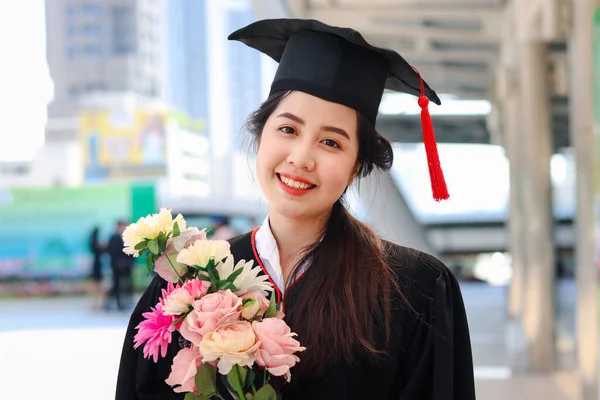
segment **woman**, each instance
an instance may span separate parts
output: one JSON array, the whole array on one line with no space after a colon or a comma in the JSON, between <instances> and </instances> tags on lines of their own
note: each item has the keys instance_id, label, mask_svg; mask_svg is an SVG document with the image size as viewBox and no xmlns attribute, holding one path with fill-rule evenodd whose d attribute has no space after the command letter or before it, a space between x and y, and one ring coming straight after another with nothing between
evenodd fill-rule
<instances>
[{"instance_id":1,"label":"woman","mask_svg":"<svg viewBox=\"0 0 600 400\"><path fill-rule=\"evenodd\" d=\"M248 128L257 146L256 172L260 185L269 204L269 215L261 227L230 240L232 253L238 259L252 259L261 266L275 287L274 295L283 305L286 320L307 350L300 355L301 361L292 371L292 381L281 388L284 399L337 399L468 400L475 399L471 350L464 307L457 281L442 263L430 255L381 240L366 226L351 216L343 204L344 192L358 178L367 175L376 167L386 171L391 167L393 154L389 143L373 128L384 87L419 94L420 90L437 103L439 98L421 80L419 76L398 54L370 46L354 30L331 27L316 21L294 20L268 20L254 23L229 36L265 52L280 63L268 100L249 118ZM117 389L117 399L179 399L164 382L170 372L171 360L180 348L179 340L174 340L165 359L156 364L143 358L141 351L132 350L134 329L141 320L141 314L155 304L165 282L155 278L134 311L125 341Z\"/></svg>"}]
</instances>

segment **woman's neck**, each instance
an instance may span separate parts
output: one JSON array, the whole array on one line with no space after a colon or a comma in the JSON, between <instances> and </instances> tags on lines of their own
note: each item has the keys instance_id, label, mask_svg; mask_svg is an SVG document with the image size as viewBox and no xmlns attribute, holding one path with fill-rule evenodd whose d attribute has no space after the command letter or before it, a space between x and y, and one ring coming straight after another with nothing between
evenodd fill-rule
<instances>
[{"instance_id":1,"label":"woman's neck","mask_svg":"<svg viewBox=\"0 0 600 400\"><path fill-rule=\"evenodd\" d=\"M323 232L323 228L329 215L325 215L310 219L291 219L271 211L269 215L269 224L274 237L277 243L283 275L286 280L295 264L299 261L298 257L302 255L300 251L306 247L314 243L319 239Z\"/></svg>"}]
</instances>

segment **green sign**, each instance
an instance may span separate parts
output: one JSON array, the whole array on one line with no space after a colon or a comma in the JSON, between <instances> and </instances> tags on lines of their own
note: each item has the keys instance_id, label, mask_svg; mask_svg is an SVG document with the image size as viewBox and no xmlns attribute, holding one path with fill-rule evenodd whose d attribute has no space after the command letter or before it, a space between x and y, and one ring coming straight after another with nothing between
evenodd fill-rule
<instances>
[{"instance_id":1,"label":"green sign","mask_svg":"<svg viewBox=\"0 0 600 400\"><path fill-rule=\"evenodd\" d=\"M140 184L134 185L124 183L72 188L61 187L53 188L20 188L0 190L0 279L79 278L88 276L91 268L91 255L89 249L89 240L93 227L99 227L101 240L106 241L110 235L114 233L116 222L121 219L131 222L144 215L156 212L154 188L151 184Z\"/></svg>"}]
</instances>

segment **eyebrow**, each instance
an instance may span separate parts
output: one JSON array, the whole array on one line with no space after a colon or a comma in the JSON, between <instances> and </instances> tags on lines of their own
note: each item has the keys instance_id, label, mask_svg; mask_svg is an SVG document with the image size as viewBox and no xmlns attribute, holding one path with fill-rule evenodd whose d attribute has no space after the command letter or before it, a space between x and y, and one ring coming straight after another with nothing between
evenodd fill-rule
<instances>
[{"instance_id":1,"label":"eyebrow","mask_svg":"<svg viewBox=\"0 0 600 400\"><path fill-rule=\"evenodd\" d=\"M335 127L331 126L324 126L321 128L325 131L336 133L344 137L350 141L350 137L346 131L340 128ZM293 114L288 112L284 112L284 113L278 115L277 118L281 117L289 119L303 126L305 125L305 121L299 117Z\"/></svg>"}]
</instances>

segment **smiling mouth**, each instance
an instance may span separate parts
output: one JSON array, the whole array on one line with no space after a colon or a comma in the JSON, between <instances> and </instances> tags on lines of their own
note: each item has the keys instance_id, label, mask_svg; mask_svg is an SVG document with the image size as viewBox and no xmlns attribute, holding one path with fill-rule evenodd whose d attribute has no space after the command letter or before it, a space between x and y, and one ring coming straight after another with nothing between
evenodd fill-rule
<instances>
[{"instance_id":1,"label":"smiling mouth","mask_svg":"<svg viewBox=\"0 0 600 400\"><path fill-rule=\"evenodd\" d=\"M278 172L276 175L281 182L287 186L293 189L302 190L308 190L312 189L316 187L317 186L313 184L309 184L302 182L296 181L292 179L285 177L281 176Z\"/></svg>"}]
</instances>

